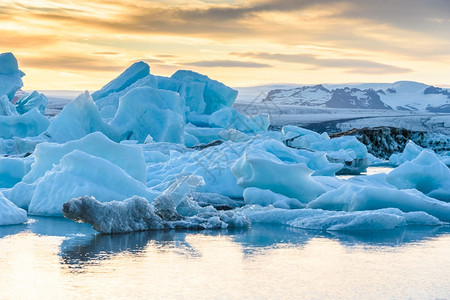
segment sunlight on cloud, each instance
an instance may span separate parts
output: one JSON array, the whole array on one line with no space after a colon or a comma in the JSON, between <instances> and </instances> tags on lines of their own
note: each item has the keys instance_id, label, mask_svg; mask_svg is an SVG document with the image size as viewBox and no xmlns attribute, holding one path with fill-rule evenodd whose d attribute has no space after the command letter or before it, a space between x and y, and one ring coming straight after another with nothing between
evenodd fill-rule
<instances>
[{"instance_id":1,"label":"sunlight on cloud","mask_svg":"<svg viewBox=\"0 0 450 300\"><path fill-rule=\"evenodd\" d=\"M90 89L95 81L94 70L112 78L122 69L139 59L146 59L153 65L152 70L168 75L180 66L192 68L229 83L243 79L247 82L291 81L330 82L364 80L374 81L383 73L396 79L405 79L400 74L413 70L407 76L428 76L431 68L441 75L432 77L442 81L449 76L444 67L450 60L450 42L442 36L450 31L445 13L436 11L440 4L425 11L418 10L425 4L403 5L405 13L410 12L415 18L403 15L395 17L403 4L393 5L390 12L386 5L352 1L287 1L275 0L253 1L197 1L165 0L157 1L135 0L116 1L106 0L91 1L55 0L12 0L0 7L0 52L13 51L18 58L22 68L26 73L33 74L52 70L53 81L77 86L81 76L85 76ZM304 54L303 62L274 59L276 55ZM406 28L404 24L409 21L429 26L442 26L431 30ZM57 72L77 73L74 82L63 81ZM240 57L236 62L236 56L228 53L267 53L265 57L258 56ZM28 75L25 81L31 86L36 86L38 79ZM177 59L158 59L157 55L173 56ZM260 72L268 66L273 66L269 72ZM378 14L366 10L370 8L376 10Z\"/></svg>"}]
</instances>

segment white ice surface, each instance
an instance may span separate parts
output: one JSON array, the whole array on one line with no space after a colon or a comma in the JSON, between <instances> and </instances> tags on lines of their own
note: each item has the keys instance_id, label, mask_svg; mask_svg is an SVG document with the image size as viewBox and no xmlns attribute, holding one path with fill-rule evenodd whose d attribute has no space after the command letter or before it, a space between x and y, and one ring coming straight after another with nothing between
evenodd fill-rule
<instances>
[{"instance_id":1,"label":"white ice surface","mask_svg":"<svg viewBox=\"0 0 450 300\"><path fill-rule=\"evenodd\" d=\"M10 201L0 192L0 226L3 225L12 225L24 223L27 221L27 213L24 209L19 208Z\"/></svg>"}]
</instances>

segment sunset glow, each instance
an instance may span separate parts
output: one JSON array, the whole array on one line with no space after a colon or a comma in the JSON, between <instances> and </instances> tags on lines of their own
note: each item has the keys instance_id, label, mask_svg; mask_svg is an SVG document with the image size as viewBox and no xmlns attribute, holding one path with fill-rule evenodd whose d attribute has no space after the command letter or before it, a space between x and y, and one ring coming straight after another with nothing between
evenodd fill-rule
<instances>
[{"instance_id":1,"label":"sunset glow","mask_svg":"<svg viewBox=\"0 0 450 300\"><path fill-rule=\"evenodd\" d=\"M135 61L144 60L150 65L152 74L171 75L176 69L192 69L233 86L245 86L269 83L296 83L391 82L399 80L413 80L435 85L448 86L450 81L450 3L442 0L422 1L417 0L379 1L325 1L258 0L248 1L233 0L227 1L203 0L190 1L172 0L149 1L145 0L123 1L100 0L92 1L52 0L2 0L0 4L0 52L13 52L19 61L20 67L27 75L23 78L26 89L98 89Z\"/></svg>"}]
</instances>

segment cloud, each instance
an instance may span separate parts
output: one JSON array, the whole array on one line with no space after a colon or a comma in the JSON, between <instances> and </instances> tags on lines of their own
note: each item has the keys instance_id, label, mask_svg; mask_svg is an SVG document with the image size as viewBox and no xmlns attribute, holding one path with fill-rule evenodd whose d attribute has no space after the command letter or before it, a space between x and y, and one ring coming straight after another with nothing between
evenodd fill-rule
<instances>
[{"instance_id":1,"label":"cloud","mask_svg":"<svg viewBox=\"0 0 450 300\"><path fill-rule=\"evenodd\" d=\"M227 60L212 60L210 61L199 61L187 63L184 63L184 65L202 67L215 67L236 68L263 68L272 67L271 65L262 63L248 62L237 61Z\"/></svg>"},{"instance_id":2,"label":"cloud","mask_svg":"<svg viewBox=\"0 0 450 300\"><path fill-rule=\"evenodd\" d=\"M110 51L104 51L102 52L93 52L94 55L99 55L104 56L102 55L113 56L122 54L120 52Z\"/></svg>"},{"instance_id":3,"label":"cloud","mask_svg":"<svg viewBox=\"0 0 450 300\"><path fill-rule=\"evenodd\" d=\"M35 34L37 35L30 34L26 34L14 31L6 31L0 30L0 46L4 49L10 49L12 50L20 48L20 49L25 48L29 49L33 47L42 46L48 46L56 43L60 40L56 37L48 35L43 35Z\"/></svg>"},{"instance_id":4,"label":"cloud","mask_svg":"<svg viewBox=\"0 0 450 300\"><path fill-rule=\"evenodd\" d=\"M116 63L112 60L100 59L92 57L79 55L60 55L57 54L53 55L34 57L22 57L20 60L20 65L24 68L33 68L50 69L64 71L121 71L125 68L122 64Z\"/></svg>"},{"instance_id":5,"label":"cloud","mask_svg":"<svg viewBox=\"0 0 450 300\"><path fill-rule=\"evenodd\" d=\"M230 55L275 61L300 64L304 64L322 68L337 68L346 69L350 72L355 73L402 73L411 72L412 70L407 68L403 68L367 60L357 59L331 59L319 58L313 55L305 54L278 54L262 52L231 52Z\"/></svg>"}]
</instances>

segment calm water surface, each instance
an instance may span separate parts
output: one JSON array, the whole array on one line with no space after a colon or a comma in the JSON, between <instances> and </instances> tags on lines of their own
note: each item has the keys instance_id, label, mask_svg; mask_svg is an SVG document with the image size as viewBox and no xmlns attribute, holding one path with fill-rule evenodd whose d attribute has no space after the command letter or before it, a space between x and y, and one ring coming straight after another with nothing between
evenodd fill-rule
<instances>
[{"instance_id":1,"label":"calm water surface","mask_svg":"<svg viewBox=\"0 0 450 300\"><path fill-rule=\"evenodd\" d=\"M27 225L0 227L0 299L7 299L247 299L450 299L450 227L432 227L400 228L395 230L360 233L328 233L300 230L287 227L254 225L251 229L235 231L189 232L183 231L149 232L115 235L101 235L94 232L89 225L76 223L60 218L42 218L33 217Z\"/></svg>"}]
</instances>

